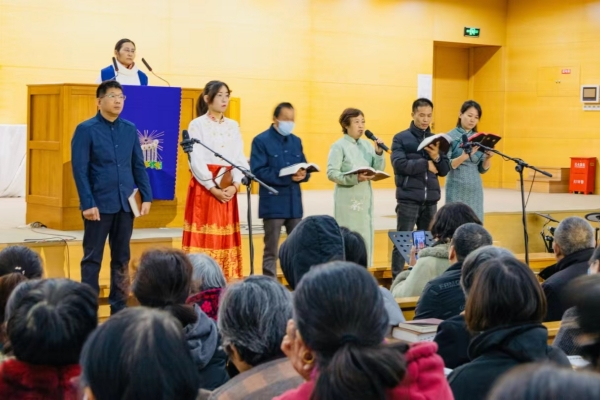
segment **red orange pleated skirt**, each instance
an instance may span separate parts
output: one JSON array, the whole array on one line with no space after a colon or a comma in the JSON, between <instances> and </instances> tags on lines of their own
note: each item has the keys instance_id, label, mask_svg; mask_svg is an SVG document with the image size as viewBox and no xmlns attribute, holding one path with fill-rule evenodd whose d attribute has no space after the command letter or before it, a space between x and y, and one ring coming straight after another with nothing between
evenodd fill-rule
<instances>
[{"instance_id":1,"label":"red orange pleated skirt","mask_svg":"<svg viewBox=\"0 0 600 400\"><path fill-rule=\"evenodd\" d=\"M205 187L192 177L189 185L185 211L182 244L183 251L190 253L204 253L214 258L221 267L228 282L234 280L242 278L242 263L241 240L237 196L227 203L222 203L213 196ZM222 167L217 165L207 165L214 178Z\"/></svg>"}]
</instances>

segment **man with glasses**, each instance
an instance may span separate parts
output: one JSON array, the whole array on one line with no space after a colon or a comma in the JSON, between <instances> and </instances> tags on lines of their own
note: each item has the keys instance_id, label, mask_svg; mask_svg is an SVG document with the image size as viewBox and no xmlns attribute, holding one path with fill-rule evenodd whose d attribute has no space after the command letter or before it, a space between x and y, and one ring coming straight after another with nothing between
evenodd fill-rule
<instances>
[{"instance_id":1,"label":"man with glasses","mask_svg":"<svg viewBox=\"0 0 600 400\"><path fill-rule=\"evenodd\" d=\"M144 215L149 214L152 198L151 189L136 128L134 124L119 117L123 109L125 97L120 83L114 80L108 80L99 85L96 92L98 111L96 116L77 125L71 144L72 168L84 221L83 256L81 263L82 282L87 283L99 293L99 276L105 243L108 236L111 253L111 278L109 300L112 315L126 307L128 279L128 265L130 257L130 241L132 233L134 217L128 200L136 185L141 195L142 204L139 214Z\"/></svg>"}]
</instances>

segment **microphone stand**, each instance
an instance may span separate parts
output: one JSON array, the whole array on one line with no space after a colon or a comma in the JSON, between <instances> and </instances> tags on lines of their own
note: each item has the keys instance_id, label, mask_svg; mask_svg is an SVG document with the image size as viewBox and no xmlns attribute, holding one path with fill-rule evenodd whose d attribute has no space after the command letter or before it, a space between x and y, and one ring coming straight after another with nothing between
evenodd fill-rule
<instances>
[{"instance_id":1,"label":"microphone stand","mask_svg":"<svg viewBox=\"0 0 600 400\"><path fill-rule=\"evenodd\" d=\"M191 156L190 154L193 150L193 144L196 143L202 146L212 153L216 157L221 159L239 171L244 175L242 182L247 187L247 213L249 236L250 268L250 275L254 275L254 251L252 227L251 196L251 184L253 180L273 194L278 195L278 191L274 189L260 180L248 170L235 164L203 143L199 139L191 138L181 142L180 144L190 160L191 162Z\"/></svg>"},{"instance_id":2,"label":"microphone stand","mask_svg":"<svg viewBox=\"0 0 600 400\"><path fill-rule=\"evenodd\" d=\"M493 148L478 144L471 144L477 146L481 149L500 155L505 161L512 161L516 163L515 170L519 173L520 181L521 202L522 214L522 220L524 236L525 256L525 263L529 266L529 257L528 238L526 214L525 196L523 172L526 167L540 173L548 177L552 177L552 174L539 169L534 166L528 164L521 159L511 157Z\"/></svg>"}]
</instances>

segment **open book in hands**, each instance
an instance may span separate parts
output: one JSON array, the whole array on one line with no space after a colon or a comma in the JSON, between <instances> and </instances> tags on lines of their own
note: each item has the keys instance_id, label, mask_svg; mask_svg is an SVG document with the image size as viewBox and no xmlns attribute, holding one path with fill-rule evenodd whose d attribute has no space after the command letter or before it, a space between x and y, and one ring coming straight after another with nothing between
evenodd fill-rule
<instances>
[{"instance_id":1,"label":"open book in hands","mask_svg":"<svg viewBox=\"0 0 600 400\"><path fill-rule=\"evenodd\" d=\"M368 176L373 176L375 177L371 180L373 181L377 181L391 177L390 176L390 175L384 171L376 170L370 167L359 167L345 173L344 172L344 176L349 175L356 174L367 173Z\"/></svg>"},{"instance_id":2,"label":"open book in hands","mask_svg":"<svg viewBox=\"0 0 600 400\"><path fill-rule=\"evenodd\" d=\"M439 154L445 154L449 151L452 139L448 134L435 134L437 135L430 136L424 139L420 144L417 149L417 151L421 151L426 147L432 144L434 145L439 142Z\"/></svg>"},{"instance_id":3,"label":"open book in hands","mask_svg":"<svg viewBox=\"0 0 600 400\"><path fill-rule=\"evenodd\" d=\"M295 175L299 170L304 169L309 173L314 172L319 172L320 168L316 164L310 163L299 163L280 169L279 177L287 176L291 175Z\"/></svg>"},{"instance_id":4,"label":"open book in hands","mask_svg":"<svg viewBox=\"0 0 600 400\"><path fill-rule=\"evenodd\" d=\"M474 145L482 145L487 147L492 148L500 141L501 137L490 133L485 133L479 132L472 135L468 138L469 142Z\"/></svg>"}]
</instances>

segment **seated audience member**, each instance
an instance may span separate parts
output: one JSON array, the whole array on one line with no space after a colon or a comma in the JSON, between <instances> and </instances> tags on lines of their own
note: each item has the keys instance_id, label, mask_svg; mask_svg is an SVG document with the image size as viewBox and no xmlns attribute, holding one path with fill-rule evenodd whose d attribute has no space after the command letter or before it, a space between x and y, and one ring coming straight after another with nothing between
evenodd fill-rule
<instances>
[{"instance_id":1,"label":"seated audience member","mask_svg":"<svg viewBox=\"0 0 600 400\"><path fill-rule=\"evenodd\" d=\"M454 234L450 245L449 258L452 265L440 276L428 282L420 297L416 307L414 319L436 318L444 320L459 315L465 308L465 295L460 285L461 271L463 262L468 255L480 247L492 245L492 237L484 227L475 223L468 223L459 227Z\"/></svg>"},{"instance_id":2,"label":"seated audience member","mask_svg":"<svg viewBox=\"0 0 600 400\"><path fill-rule=\"evenodd\" d=\"M344 241L345 257L345 261L353 262L368 269L368 256L365 242L360 233L352 231L345 227L340 227ZM383 286L379 286L379 288L383 297L385 308L388 314L390 328L387 335L391 334L392 328L405 320L399 305L389 290Z\"/></svg>"},{"instance_id":3,"label":"seated audience member","mask_svg":"<svg viewBox=\"0 0 600 400\"><path fill-rule=\"evenodd\" d=\"M23 292L17 288L20 298L11 305L12 309L7 322L7 333L14 356L5 360L0 366L0 398L5 400L18 399L78 399L78 389L73 381L80 375L79 356L86 339L97 326L98 312L97 294L88 286L81 283L65 279L50 279L36 282Z\"/></svg>"},{"instance_id":4,"label":"seated audience member","mask_svg":"<svg viewBox=\"0 0 600 400\"><path fill-rule=\"evenodd\" d=\"M212 390L224 384L229 378L226 369L226 355L220 347L220 340L216 325L200 308L197 304L185 304L191 289L193 268L187 256L181 251L175 249L149 250L142 254L132 287L133 293L141 305L149 307L162 309L169 312L181 323L188 346L200 377L200 389Z\"/></svg>"},{"instance_id":5,"label":"seated audience member","mask_svg":"<svg viewBox=\"0 0 600 400\"><path fill-rule=\"evenodd\" d=\"M565 297L569 303L574 305L575 322L578 330L575 334L574 342L580 346L579 353L582 357L590 363L590 368L600 373L600 319L597 312L600 308L600 273L588 276L583 276L576 279L567 287Z\"/></svg>"},{"instance_id":6,"label":"seated audience member","mask_svg":"<svg viewBox=\"0 0 600 400\"><path fill-rule=\"evenodd\" d=\"M577 372L567 368L560 368L547 364L528 364L516 368L502 377L495 386L487 400L543 400L596 399L600 398L600 378L595 374L581 371Z\"/></svg>"},{"instance_id":7,"label":"seated audience member","mask_svg":"<svg viewBox=\"0 0 600 400\"><path fill-rule=\"evenodd\" d=\"M427 283L447 270L450 265L449 256L450 242L457 228L467 223L482 224L472 209L464 203L448 203L439 209L434 216L431 227L431 233L435 241L431 247L427 247L419 251L417 260L412 257L409 269L402 272L395 278L391 286L391 291L395 298L420 296Z\"/></svg>"},{"instance_id":8,"label":"seated audience member","mask_svg":"<svg viewBox=\"0 0 600 400\"><path fill-rule=\"evenodd\" d=\"M595 242L594 231L590 224L585 219L578 217L569 217L560 222L555 232L553 247L557 263L541 272L540 276L546 280L542 284L548 305L548 311L544 321L560 321L567 307L561 294L571 280L586 274L589 266L588 262L593 254Z\"/></svg>"},{"instance_id":9,"label":"seated audience member","mask_svg":"<svg viewBox=\"0 0 600 400\"><path fill-rule=\"evenodd\" d=\"M286 280L292 290L296 287L302 276L308 272L312 266L336 260L344 260L344 242L340 228L333 217L324 215L310 216L301 221L281 245L279 252L280 265Z\"/></svg>"},{"instance_id":10,"label":"seated audience member","mask_svg":"<svg viewBox=\"0 0 600 400\"><path fill-rule=\"evenodd\" d=\"M294 321L289 321L282 348L296 369L307 381L295 389L291 390L276 398L280 400L337 399L352 400L357 399L423 399L438 400L453 399L443 371L443 362L435 352L437 346L430 342L421 342L410 347L400 342L385 343L384 339L389 323L377 283L367 270L352 263L339 261L314 268L303 277L294 294Z\"/></svg>"},{"instance_id":11,"label":"seated audience member","mask_svg":"<svg viewBox=\"0 0 600 400\"><path fill-rule=\"evenodd\" d=\"M23 275L28 279L38 279L43 277L43 268L41 259L37 253L30 249L24 246L17 245L6 247L0 251L0 276L6 275L10 273L19 273Z\"/></svg>"},{"instance_id":12,"label":"seated audience member","mask_svg":"<svg viewBox=\"0 0 600 400\"><path fill-rule=\"evenodd\" d=\"M3 351L3 346L7 339L6 334L5 323L5 315L6 305L11 294L16 287L22 282L28 280L23 274L17 273L11 273L0 277L0 323L3 325L0 325L0 351Z\"/></svg>"},{"instance_id":13,"label":"seated audience member","mask_svg":"<svg viewBox=\"0 0 600 400\"><path fill-rule=\"evenodd\" d=\"M571 307L565 311L561 320L560 328L552 345L564 351L568 355L581 355L581 348L575 339L582 334L577 322L577 312L575 307ZM600 267L600 247L597 247L594 251L589 261L588 275L593 275L598 274Z\"/></svg>"},{"instance_id":14,"label":"seated audience member","mask_svg":"<svg viewBox=\"0 0 600 400\"><path fill-rule=\"evenodd\" d=\"M195 253L187 255L193 267L191 296L186 301L187 304L196 304L212 319L216 321L217 319L220 297L223 290L226 286L226 280L221 268L212 257L201 253Z\"/></svg>"},{"instance_id":15,"label":"seated audience member","mask_svg":"<svg viewBox=\"0 0 600 400\"><path fill-rule=\"evenodd\" d=\"M195 400L198 394L199 378L179 322L168 313L143 307L133 307L119 312L104 323L89 337L81 354L81 384L88 400L141 399L162 400Z\"/></svg>"},{"instance_id":16,"label":"seated audience member","mask_svg":"<svg viewBox=\"0 0 600 400\"><path fill-rule=\"evenodd\" d=\"M484 400L498 378L507 371L521 364L536 362L552 361L570 368L570 362L562 351L548 346L548 331L541 323L546 311L546 301L542 290L536 277L527 265L511 257L490 260L479 267L468 295L465 312L465 318L469 331L479 333L471 341L468 351L469 357L472 361L453 370L448 379L456 400Z\"/></svg>"},{"instance_id":17,"label":"seated audience member","mask_svg":"<svg viewBox=\"0 0 600 400\"><path fill-rule=\"evenodd\" d=\"M281 350L281 344L286 330L287 322L292 316L292 294L276 280L266 276L250 276L243 281L230 286L223 295L218 322L219 330L222 336L223 346L240 373L225 384L211 393L202 393L199 399L219 400L270 399L298 386L303 381Z\"/></svg>"},{"instance_id":18,"label":"seated audience member","mask_svg":"<svg viewBox=\"0 0 600 400\"><path fill-rule=\"evenodd\" d=\"M438 344L438 353L442 358L446 367L452 369L456 368L470 361L468 354L468 347L473 336L467 328L464 313L455 316L445 320L439 325L434 341ZM460 284L466 299L467 298L472 285L475 273L487 260L505 257L515 257L508 250L493 246L484 246L472 252L464 261L461 272Z\"/></svg>"}]
</instances>

